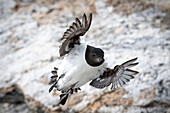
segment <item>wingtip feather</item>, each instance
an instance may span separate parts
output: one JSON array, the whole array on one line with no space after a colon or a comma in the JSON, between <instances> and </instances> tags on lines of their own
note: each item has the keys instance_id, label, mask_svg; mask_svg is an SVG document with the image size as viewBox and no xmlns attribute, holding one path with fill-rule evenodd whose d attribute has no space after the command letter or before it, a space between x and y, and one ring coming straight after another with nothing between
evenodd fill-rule
<instances>
[{"instance_id":1,"label":"wingtip feather","mask_svg":"<svg viewBox=\"0 0 170 113\"><path fill-rule=\"evenodd\" d=\"M137 57L135 58L134 58L123 63L121 65L125 67L126 68L132 67L137 65L138 63L139 65L139 62L133 63L139 58Z\"/></svg>"},{"instance_id":2,"label":"wingtip feather","mask_svg":"<svg viewBox=\"0 0 170 113\"><path fill-rule=\"evenodd\" d=\"M90 13L88 19L87 23L88 21L88 23L86 27L86 31L90 28L92 20L92 13Z\"/></svg>"}]
</instances>

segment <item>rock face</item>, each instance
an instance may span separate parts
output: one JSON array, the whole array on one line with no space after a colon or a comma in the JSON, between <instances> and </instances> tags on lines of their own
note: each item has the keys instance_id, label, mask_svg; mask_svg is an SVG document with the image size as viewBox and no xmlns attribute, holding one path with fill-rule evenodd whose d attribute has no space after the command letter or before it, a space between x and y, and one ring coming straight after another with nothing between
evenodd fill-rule
<instances>
[{"instance_id":1,"label":"rock face","mask_svg":"<svg viewBox=\"0 0 170 113\"><path fill-rule=\"evenodd\" d=\"M63 59L59 57L58 48L61 44L60 39L67 28L73 22L75 17L80 17L87 10L86 1L82 0L77 0L72 3L65 1L55 1L51 0L47 2L46 0L14 0L7 1L5 0L1 0L0 33L0 113L17 113L48 112L86 112L93 113L97 112L102 113L120 113L124 112L131 113L135 113L144 112L142 113L152 112L157 113L170 112L170 23L168 22L169 14L160 10L158 6L138 1L137 3L132 0L126 1L110 3L110 1L96 1L95 4L97 13L93 17L92 26L86 35L82 37L82 41L86 41L87 43L104 49L105 53L105 59L109 62L109 66L113 67L118 64L135 57L139 58L139 64L135 69L140 72L134 79L122 88L115 90L110 90L110 87L101 90L93 88L87 84L81 87L81 91L71 96L65 106L56 106L60 94L58 91L48 92L50 85L50 73L53 67L58 67ZM136 7L133 11L131 7Z\"/></svg>"}]
</instances>

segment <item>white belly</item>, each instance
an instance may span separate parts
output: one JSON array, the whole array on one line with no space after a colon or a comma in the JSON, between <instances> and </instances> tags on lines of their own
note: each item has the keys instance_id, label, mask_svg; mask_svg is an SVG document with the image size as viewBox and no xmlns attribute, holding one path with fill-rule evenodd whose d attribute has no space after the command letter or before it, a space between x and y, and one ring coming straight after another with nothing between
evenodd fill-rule
<instances>
[{"instance_id":1,"label":"white belly","mask_svg":"<svg viewBox=\"0 0 170 113\"><path fill-rule=\"evenodd\" d=\"M80 45L76 45L63 60L61 65L58 71L58 75L65 74L64 77L59 80L57 85L58 90L67 90L72 87L72 88L76 88L81 86L93 79L97 78L103 72L105 68L104 69L104 65L105 67L104 62L101 66L93 67L87 64L86 60L85 59L85 51L87 47L87 45L86 44L82 44Z\"/></svg>"}]
</instances>

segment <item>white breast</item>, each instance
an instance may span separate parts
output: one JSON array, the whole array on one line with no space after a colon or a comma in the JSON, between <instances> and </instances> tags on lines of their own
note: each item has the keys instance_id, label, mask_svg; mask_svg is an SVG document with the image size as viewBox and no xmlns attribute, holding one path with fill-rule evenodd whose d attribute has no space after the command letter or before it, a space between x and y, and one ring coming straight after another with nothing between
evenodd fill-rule
<instances>
[{"instance_id":1,"label":"white breast","mask_svg":"<svg viewBox=\"0 0 170 113\"><path fill-rule=\"evenodd\" d=\"M59 67L58 74L60 75L65 74L64 77L59 80L57 85L58 90L67 90L73 86L74 85L75 85L74 88L79 87L83 85L89 81L96 78L102 73L103 73L105 65L104 62L102 65L95 67L93 67L88 64L87 63L85 59L85 53L87 46L86 44L82 44L78 45L74 45L76 46L70 51L68 55L66 55L62 62L61 66Z\"/></svg>"}]
</instances>

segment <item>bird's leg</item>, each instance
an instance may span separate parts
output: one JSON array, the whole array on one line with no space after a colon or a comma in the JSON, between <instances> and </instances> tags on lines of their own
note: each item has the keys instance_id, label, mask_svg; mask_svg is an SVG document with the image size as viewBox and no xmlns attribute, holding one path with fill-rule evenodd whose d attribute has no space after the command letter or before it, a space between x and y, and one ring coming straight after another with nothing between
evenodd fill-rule
<instances>
[{"instance_id":1,"label":"bird's leg","mask_svg":"<svg viewBox=\"0 0 170 113\"><path fill-rule=\"evenodd\" d=\"M63 105L65 104L68 97L69 93L63 93L60 95L60 99L58 105L60 104Z\"/></svg>"},{"instance_id":2,"label":"bird's leg","mask_svg":"<svg viewBox=\"0 0 170 113\"><path fill-rule=\"evenodd\" d=\"M78 90L82 90L80 88L78 88L80 87L74 89L74 90L77 94Z\"/></svg>"},{"instance_id":3,"label":"bird's leg","mask_svg":"<svg viewBox=\"0 0 170 113\"><path fill-rule=\"evenodd\" d=\"M69 95L69 94L73 94L73 89L71 87L66 93L62 93L60 96L60 100L58 104L60 104L64 105L66 102Z\"/></svg>"},{"instance_id":4,"label":"bird's leg","mask_svg":"<svg viewBox=\"0 0 170 113\"><path fill-rule=\"evenodd\" d=\"M58 104L60 104L64 105L66 102L69 95L69 94L73 94L74 90L76 92L79 90L81 90L79 87L74 89L72 88L71 88L65 93L62 92L61 96L60 94L60 100Z\"/></svg>"},{"instance_id":5,"label":"bird's leg","mask_svg":"<svg viewBox=\"0 0 170 113\"><path fill-rule=\"evenodd\" d=\"M68 91L68 93L73 94L73 89L71 87Z\"/></svg>"},{"instance_id":6,"label":"bird's leg","mask_svg":"<svg viewBox=\"0 0 170 113\"><path fill-rule=\"evenodd\" d=\"M77 94L78 91L76 87L74 90Z\"/></svg>"},{"instance_id":7,"label":"bird's leg","mask_svg":"<svg viewBox=\"0 0 170 113\"><path fill-rule=\"evenodd\" d=\"M81 90L79 86L78 89L79 90Z\"/></svg>"}]
</instances>

